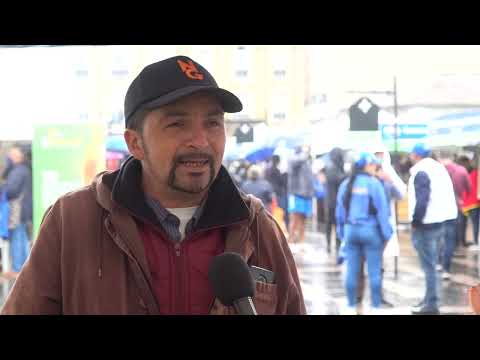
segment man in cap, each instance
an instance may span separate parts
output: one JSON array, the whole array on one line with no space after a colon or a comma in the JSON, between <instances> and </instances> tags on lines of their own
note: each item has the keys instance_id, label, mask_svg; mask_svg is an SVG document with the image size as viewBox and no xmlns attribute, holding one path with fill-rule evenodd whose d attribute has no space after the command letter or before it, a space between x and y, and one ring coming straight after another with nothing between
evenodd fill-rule
<instances>
[{"instance_id":1,"label":"man in cap","mask_svg":"<svg viewBox=\"0 0 480 360\"><path fill-rule=\"evenodd\" d=\"M412 227L412 240L419 257L422 268L425 274L426 284L426 291L424 299L412 309L412 314L439 314L436 264L438 260L438 248L440 244L443 232L444 222L457 218L457 208L453 186L449 174L443 165L431 158L431 149L425 143L418 143L413 148L410 154L410 158L413 164L410 173L408 188L408 198L409 216Z\"/></svg>"},{"instance_id":2,"label":"man in cap","mask_svg":"<svg viewBox=\"0 0 480 360\"><path fill-rule=\"evenodd\" d=\"M257 198L240 194L222 163L226 139L224 113L241 111L243 105L235 95L219 87L213 77L204 67L185 56L177 56L146 66L132 82L126 94L124 111L126 123L125 140L132 155L118 171L100 173L91 185L60 197L46 212L30 257L20 274L2 310L2 314L235 314L234 307L222 305L215 297L208 279L209 265L215 256L225 252L238 252L249 265L259 267L253 274L273 274L268 282L257 281L253 301L258 314L305 314L305 306L294 260L280 228Z\"/></svg>"}]
</instances>

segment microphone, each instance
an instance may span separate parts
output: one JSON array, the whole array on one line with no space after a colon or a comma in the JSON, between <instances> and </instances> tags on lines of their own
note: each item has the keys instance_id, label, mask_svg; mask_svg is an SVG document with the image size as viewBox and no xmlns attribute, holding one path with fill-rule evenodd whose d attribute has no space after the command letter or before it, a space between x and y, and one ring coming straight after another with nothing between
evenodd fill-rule
<instances>
[{"instance_id":1,"label":"microphone","mask_svg":"<svg viewBox=\"0 0 480 360\"><path fill-rule=\"evenodd\" d=\"M258 315L252 300L255 293L255 283L247 264L239 254L231 252L227 252L215 257L210 265L208 275L209 280L213 288L214 295L220 300L223 305L228 306L233 305L238 315Z\"/></svg>"}]
</instances>

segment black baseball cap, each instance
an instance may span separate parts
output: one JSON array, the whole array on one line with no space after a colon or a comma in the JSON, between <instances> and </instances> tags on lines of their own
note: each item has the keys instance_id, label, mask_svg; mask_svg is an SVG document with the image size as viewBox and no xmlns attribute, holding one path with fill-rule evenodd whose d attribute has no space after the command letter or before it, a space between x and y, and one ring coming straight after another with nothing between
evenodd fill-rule
<instances>
[{"instance_id":1,"label":"black baseball cap","mask_svg":"<svg viewBox=\"0 0 480 360\"><path fill-rule=\"evenodd\" d=\"M133 114L138 110L151 110L173 102L181 98L199 91L208 91L215 95L219 101L225 112L232 113L241 111L243 107L241 101L232 93L224 89L219 88L213 76L202 66L188 57L184 56L175 56L146 66L134 80L130 85L126 93L124 106L125 124L127 125Z\"/></svg>"}]
</instances>

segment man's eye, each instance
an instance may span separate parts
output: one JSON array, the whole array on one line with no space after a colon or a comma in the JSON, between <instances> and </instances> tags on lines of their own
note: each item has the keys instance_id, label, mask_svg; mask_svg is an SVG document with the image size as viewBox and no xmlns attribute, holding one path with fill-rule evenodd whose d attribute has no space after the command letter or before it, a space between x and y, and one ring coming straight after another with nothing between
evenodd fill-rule
<instances>
[{"instance_id":1,"label":"man's eye","mask_svg":"<svg viewBox=\"0 0 480 360\"><path fill-rule=\"evenodd\" d=\"M222 126L222 121L221 121L218 119L213 119L209 120L209 126L214 127Z\"/></svg>"},{"instance_id":2,"label":"man's eye","mask_svg":"<svg viewBox=\"0 0 480 360\"><path fill-rule=\"evenodd\" d=\"M181 123L179 122L173 122L171 123L170 123L165 127L170 128L180 127L181 125Z\"/></svg>"}]
</instances>

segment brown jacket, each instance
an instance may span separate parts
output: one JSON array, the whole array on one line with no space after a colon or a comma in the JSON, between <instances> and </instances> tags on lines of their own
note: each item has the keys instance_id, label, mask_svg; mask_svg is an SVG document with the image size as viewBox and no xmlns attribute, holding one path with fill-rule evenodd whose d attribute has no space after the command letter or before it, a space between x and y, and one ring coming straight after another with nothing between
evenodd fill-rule
<instances>
[{"instance_id":1,"label":"brown jacket","mask_svg":"<svg viewBox=\"0 0 480 360\"><path fill-rule=\"evenodd\" d=\"M122 180L122 171L101 173L91 185L62 196L46 213L30 255L15 283L0 314L159 314L158 306L151 284L151 277L143 246L134 218L155 223L153 213L149 213L141 195L140 182L136 179L133 186ZM238 193L226 170L222 168L209 193L205 208L206 222L212 223L218 218L229 219L225 228L225 251L238 252L249 264L272 270L276 275L276 284L256 283L256 293L254 303L259 314L306 314L305 305L293 257L285 238L277 223L256 198ZM217 298L209 314L235 314L234 308L223 306ZM131 168L140 166L132 162Z\"/></svg>"}]
</instances>

